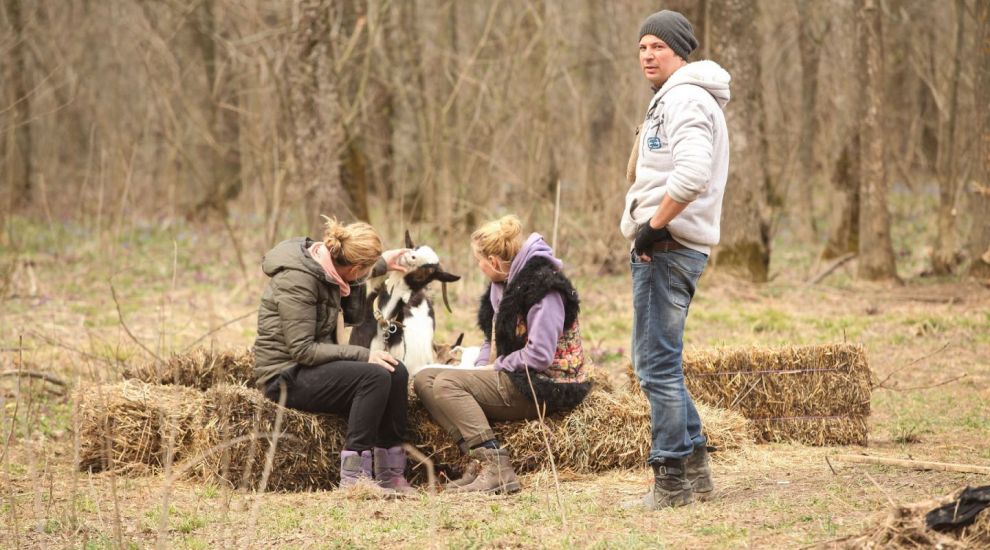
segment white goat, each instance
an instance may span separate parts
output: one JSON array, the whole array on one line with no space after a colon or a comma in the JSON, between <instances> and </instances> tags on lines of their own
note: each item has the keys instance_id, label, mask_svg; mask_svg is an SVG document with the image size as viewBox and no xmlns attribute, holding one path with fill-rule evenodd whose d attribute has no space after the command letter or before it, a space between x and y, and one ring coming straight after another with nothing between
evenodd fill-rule
<instances>
[{"instance_id":1,"label":"white goat","mask_svg":"<svg viewBox=\"0 0 990 550\"><path fill-rule=\"evenodd\" d=\"M424 366L435 362L433 339L435 327L435 315L431 301L424 290L433 281L441 281L444 304L450 310L447 298L446 284L461 279L456 275L447 272L441 267L438 255L428 246L414 247L407 230L406 235L406 246L413 250L402 259L406 272L390 271L385 275L369 282L369 292L364 322L353 329L350 338L350 343L388 352L405 365L411 378Z\"/></svg>"}]
</instances>

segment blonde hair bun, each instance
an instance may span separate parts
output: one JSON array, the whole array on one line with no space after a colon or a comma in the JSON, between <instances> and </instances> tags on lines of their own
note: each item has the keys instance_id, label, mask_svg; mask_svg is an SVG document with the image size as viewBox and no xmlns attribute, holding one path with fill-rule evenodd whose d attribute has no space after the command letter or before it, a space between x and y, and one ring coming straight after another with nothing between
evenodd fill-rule
<instances>
[{"instance_id":1,"label":"blonde hair bun","mask_svg":"<svg viewBox=\"0 0 990 550\"><path fill-rule=\"evenodd\" d=\"M336 262L348 265L369 266L374 264L381 255L383 249L382 240L376 231L368 223L358 222L344 225L335 218L323 216L325 223L323 241L332 258Z\"/></svg>"},{"instance_id":2,"label":"blonde hair bun","mask_svg":"<svg viewBox=\"0 0 990 550\"><path fill-rule=\"evenodd\" d=\"M519 251L523 243L522 226L521 221L514 215L506 215L501 218L485 223L472 234L472 242L483 256L495 256L506 261L511 261Z\"/></svg>"}]
</instances>

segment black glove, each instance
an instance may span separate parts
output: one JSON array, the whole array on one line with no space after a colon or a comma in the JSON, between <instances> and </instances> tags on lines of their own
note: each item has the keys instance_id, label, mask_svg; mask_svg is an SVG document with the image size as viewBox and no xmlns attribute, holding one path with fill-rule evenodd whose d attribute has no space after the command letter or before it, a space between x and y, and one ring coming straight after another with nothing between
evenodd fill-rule
<instances>
[{"instance_id":1,"label":"black glove","mask_svg":"<svg viewBox=\"0 0 990 550\"><path fill-rule=\"evenodd\" d=\"M670 235L666 227L655 229L647 222L640 227L634 242L634 251L637 256L644 255L648 255L652 253L653 244L658 241L669 239Z\"/></svg>"}]
</instances>

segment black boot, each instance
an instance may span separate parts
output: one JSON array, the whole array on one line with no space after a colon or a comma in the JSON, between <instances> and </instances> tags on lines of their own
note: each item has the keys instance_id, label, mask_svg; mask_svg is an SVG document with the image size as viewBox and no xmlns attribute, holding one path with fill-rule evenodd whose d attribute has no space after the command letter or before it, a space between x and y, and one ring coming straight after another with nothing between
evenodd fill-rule
<instances>
[{"instance_id":1,"label":"black boot","mask_svg":"<svg viewBox=\"0 0 990 550\"><path fill-rule=\"evenodd\" d=\"M695 447L693 452L686 460L686 476L692 487L695 498L700 501L705 501L712 497L714 487L711 472L707 447L703 445Z\"/></svg>"},{"instance_id":2,"label":"black boot","mask_svg":"<svg viewBox=\"0 0 990 550\"><path fill-rule=\"evenodd\" d=\"M692 487L686 476L686 459L665 458L660 461L651 463L655 477L653 489L643 498L642 505L650 510L658 510L663 508L683 506L690 504L694 501Z\"/></svg>"}]
</instances>

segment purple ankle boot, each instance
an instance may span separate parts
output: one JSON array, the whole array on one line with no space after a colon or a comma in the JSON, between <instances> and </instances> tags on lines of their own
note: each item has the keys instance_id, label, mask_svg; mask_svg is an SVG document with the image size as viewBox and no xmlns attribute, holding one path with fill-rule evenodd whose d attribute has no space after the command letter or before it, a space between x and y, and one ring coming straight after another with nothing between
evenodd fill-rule
<instances>
[{"instance_id":1,"label":"purple ankle boot","mask_svg":"<svg viewBox=\"0 0 990 550\"><path fill-rule=\"evenodd\" d=\"M402 494L416 494L417 492L408 482L404 476L407 459L405 450L400 446L387 448L374 447L374 477L380 487Z\"/></svg>"},{"instance_id":2,"label":"purple ankle boot","mask_svg":"<svg viewBox=\"0 0 990 550\"><path fill-rule=\"evenodd\" d=\"M347 450L342 450L341 455L340 488L343 489L353 486L363 480L371 481L373 479L372 462L372 451L366 450L359 453L355 451Z\"/></svg>"}]
</instances>

